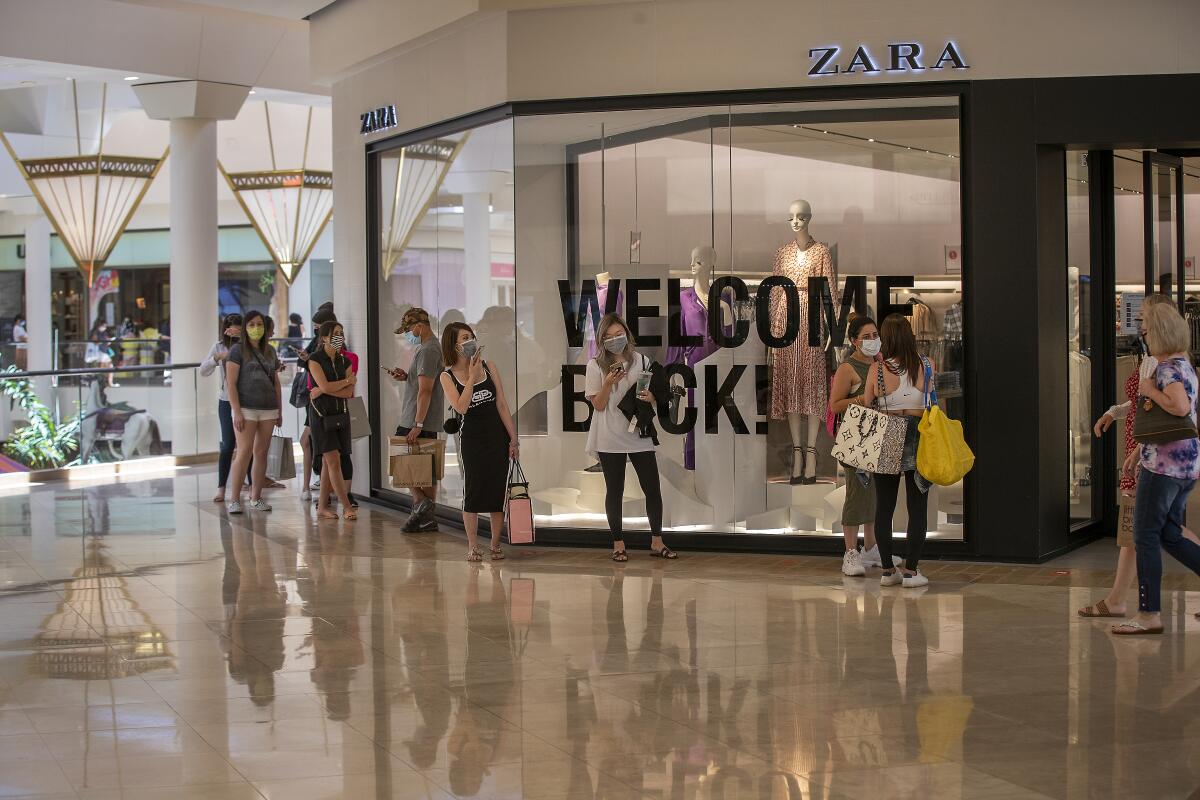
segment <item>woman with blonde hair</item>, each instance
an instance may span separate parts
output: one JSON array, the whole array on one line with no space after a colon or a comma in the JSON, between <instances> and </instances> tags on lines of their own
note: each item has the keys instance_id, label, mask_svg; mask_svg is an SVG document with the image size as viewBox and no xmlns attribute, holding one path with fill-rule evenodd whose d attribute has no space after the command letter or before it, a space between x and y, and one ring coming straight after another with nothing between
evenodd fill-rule
<instances>
[{"instance_id":1,"label":"woman with blonde hair","mask_svg":"<svg viewBox=\"0 0 1200 800\"><path fill-rule=\"evenodd\" d=\"M1102 599L1078 610L1078 616L1093 618L1124 618L1126 614L1125 596L1136 574L1136 562L1132 526L1119 523L1116 540L1119 551L1113 585L1109 593ZM1117 419L1125 419L1123 460L1136 450L1133 431L1137 410L1138 387L1142 378L1154 375L1158 361L1146 352L1143 338L1135 367L1131 372L1124 386L1126 402L1112 406L1094 425L1094 434L1098 439ZM1122 471L1119 482L1122 511L1131 517L1136 490L1136 471ZM1158 304L1173 305L1171 298L1164 293L1153 293L1143 299L1142 314L1151 306ZM1195 534L1185 527L1182 534L1193 541L1197 541ZM1138 317L1140 335L1144 337L1146 332L1143 319Z\"/></svg>"},{"instance_id":2,"label":"woman with blonde hair","mask_svg":"<svg viewBox=\"0 0 1200 800\"><path fill-rule=\"evenodd\" d=\"M655 407L655 399L650 390L650 359L636 351L634 337L624 320L617 313L609 313L601 319L598 329L601 348L596 357L588 362L586 370L585 395L594 408L589 431L586 454L601 464L606 486L605 510L613 541L612 561L625 563L628 559L623 538L623 496L627 461L632 462L645 498L646 511L652 536L651 556L674 560L679 556L662 542L663 504L655 451L656 441L652 435L644 435L619 406L632 389L637 401Z\"/></svg>"},{"instance_id":3,"label":"woman with blonde hair","mask_svg":"<svg viewBox=\"0 0 1200 800\"><path fill-rule=\"evenodd\" d=\"M1139 397L1144 399L1143 414L1151 404L1179 419L1179 429L1189 429L1174 440L1157 443L1143 443L1125 461L1124 470L1140 469L1134 512L1134 541L1139 589L1139 610L1135 617L1112 627L1115 635L1162 634L1161 605L1162 549L1166 551L1196 574L1200 576L1200 546L1183 536L1183 524L1188 496L1200 475L1200 440L1196 432L1196 413L1200 382L1188 356L1191 332L1174 305L1158 303L1142 310L1148 350L1157 361L1154 373L1139 382Z\"/></svg>"}]
</instances>

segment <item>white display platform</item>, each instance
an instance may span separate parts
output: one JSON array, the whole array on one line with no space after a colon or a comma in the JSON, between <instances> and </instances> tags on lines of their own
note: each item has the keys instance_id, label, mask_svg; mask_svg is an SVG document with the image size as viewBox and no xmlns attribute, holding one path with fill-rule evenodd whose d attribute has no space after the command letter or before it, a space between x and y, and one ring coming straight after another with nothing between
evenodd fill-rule
<instances>
[{"instance_id":1,"label":"white display platform","mask_svg":"<svg viewBox=\"0 0 1200 800\"><path fill-rule=\"evenodd\" d=\"M695 482L697 499L713 509L713 517L717 520L739 523L764 512L778 504L769 503L769 496L762 489L766 484L766 437L756 434L755 425L759 418L755 388L755 365L765 363L765 347L754 331L740 348L719 350L694 366L699 386L695 393L697 409ZM719 415L717 434L704 433L704 391L706 366L717 365L717 379L722 382L736 364L747 366L734 392L735 404L750 431L748 435L735 434L728 418L723 412Z\"/></svg>"}]
</instances>

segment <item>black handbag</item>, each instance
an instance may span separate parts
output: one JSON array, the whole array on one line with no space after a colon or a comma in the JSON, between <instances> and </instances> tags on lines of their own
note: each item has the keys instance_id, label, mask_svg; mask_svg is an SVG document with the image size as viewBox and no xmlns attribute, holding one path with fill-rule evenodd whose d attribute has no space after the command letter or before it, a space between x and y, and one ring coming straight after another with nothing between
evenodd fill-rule
<instances>
[{"instance_id":1,"label":"black handbag","mask_svg":"<svg viewBox=\"0 0 1200 800\"><path fill-rule=\"evenodd\" d=\"M1138 407L1134 420L1133 439L1140 444L1163 444L1198 437L1197 424L1188 416L1177 416L1167 411L1145 396L1138 398Z\"/></svg>"},{"instance_id":2,"label":"black handbag","mask_svg":"<svg viewBox=\"0 0 1200 800\"><path fill-rule=\"evenodd\" d=\"M289 399L290 405L297 408L303 408L309 403L308 372L306 368L299 368L292 382Z\"/></svg>"}]
</instances>

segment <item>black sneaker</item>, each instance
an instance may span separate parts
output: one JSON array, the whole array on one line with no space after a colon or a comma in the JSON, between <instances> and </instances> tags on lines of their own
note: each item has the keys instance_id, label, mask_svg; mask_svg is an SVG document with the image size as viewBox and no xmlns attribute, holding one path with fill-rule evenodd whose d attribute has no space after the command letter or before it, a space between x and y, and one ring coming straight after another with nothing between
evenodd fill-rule
<instances>
[{"instance_id":1,"label":"black sneaker","mask_svg":"<svg viewBox=\"0 0 1200 800\"><path fill-rule=\"evenodd\" d=\"M418 520L411 529L406 525L405 530L408 532L417 532L421 533L430 532L435 532L439 530L436 518L431 516Z\"/></svg>"},{"instance_id":2,"label":"black sneaker","mask_svg":"<svg viewBox=\"0 0 1200 800\"><path fill-rule=\"evenodd\" d=\"M598 462L585 469L585 472L590 473L599 473L603 472L603 468L601 463Z\"/></svg>"}]
</instances>

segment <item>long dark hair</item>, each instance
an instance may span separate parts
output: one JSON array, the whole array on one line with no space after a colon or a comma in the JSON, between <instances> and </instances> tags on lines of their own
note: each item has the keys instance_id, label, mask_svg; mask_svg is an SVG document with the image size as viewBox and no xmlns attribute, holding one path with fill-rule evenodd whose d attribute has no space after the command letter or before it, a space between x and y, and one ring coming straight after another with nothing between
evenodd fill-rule
<instances>
[{"instance_id":1,"label":"long dark hair","mask_svg":"<svg viewBox=\"0 0 1200 800\"><path fill-rule=\"evenodd\" d=\"M470 332L472 337L476 337L473 328L465 322L451 322L444 329L441 341L443 361L446 368L452 368L457 362L460 355L457 349L457 340L460 332L464 330Z\"/></svg>"},{"instance_id":2,"label":"long dark hair","mask_svg":"<svg viewBox=\"0 0 1200 800\"><path fill-rule=\"evenodd\" d=\"M264 352L269 345L267 330L268 328L265 315L256 310L251 310L245 314L243 322L240 342L246 351L251 351ZM248 330L250 323L256 319L262 320L264 331L264 335L257 346L249 339Z\"/></svg>"},{"instance_id":3,"label":"long dark hair","mask_svg":"<svg viewBox=\"0 0 1200 800\"><path fill-rule=\"evenodd\" d=\"M892 313L884 319L880 330L881 352L884 359L891 362L887 367L895 374L906 373L914 386L918 383L923 372L922 362L911 325L907 317L898 313Z\"/></svg>"},{"instance_id":4,"label":"long dark hair","mask_svg":"<svg viewBox=\"0 0 1200 800\"><path fill-rule=\"evenodd\" d=\"M596 360L602 374L606 374L618 360L631 365L636 348L636 342L627 322L616 312L607 314L601 318L597 331L597 345L598 351ZM603 342L608 330L614 324L618 324L623 328L628 339L626 347L621 353L615 354L609 352L604 346Z\"/></svg>"},{"instance_id":5,"label":"long dark hair","mask_svg":"<svg viewBox=\"0 0 1200 800\"><path fill-rule=\"evenodd\" d=\"M228 328L235 326L242 327L243 318L240 313L233 312L226 315L223 319L220 334L220 339L223 345L227 348L231 348L235 342L233 338L229 336L225 333Z\"/></svg>"}]
</instances>

